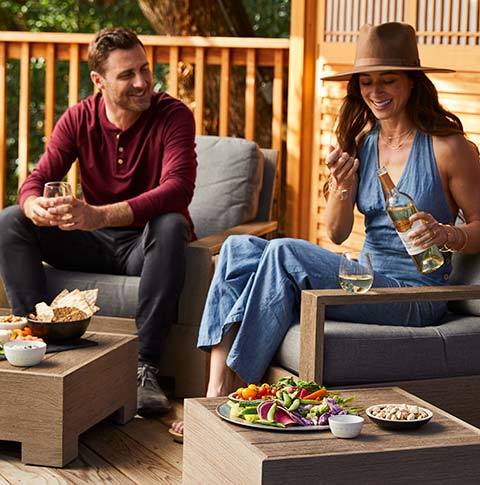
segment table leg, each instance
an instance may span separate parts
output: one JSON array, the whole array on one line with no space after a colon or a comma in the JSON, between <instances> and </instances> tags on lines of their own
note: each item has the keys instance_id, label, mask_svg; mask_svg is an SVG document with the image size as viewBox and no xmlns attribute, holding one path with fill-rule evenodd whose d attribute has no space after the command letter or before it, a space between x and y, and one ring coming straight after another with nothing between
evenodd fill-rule
<instances>
[{"instance_id":1,"label":"table leg","mask_svg":"<svg viewBox=\"0 0 480 485\"><path fill-rule=\"evenodd\" d=\"M63 467L78 456L78 436L71 436L67 439L55 438L49 436L42 440L37 436L37 441L25 441L21 443L21 456L22 462L26 464L47 466L56 467Z\"/></svg>"}]
</instances>

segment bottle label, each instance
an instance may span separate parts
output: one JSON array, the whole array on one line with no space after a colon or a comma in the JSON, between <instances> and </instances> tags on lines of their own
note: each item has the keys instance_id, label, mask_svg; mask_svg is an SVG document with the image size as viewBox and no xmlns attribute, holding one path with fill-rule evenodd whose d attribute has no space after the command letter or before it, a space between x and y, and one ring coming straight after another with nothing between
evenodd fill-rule
<instances>
[{"instance_id":1,"label":"bottle label","mask_svg":"<svg viewBox=\"0 0 480 485\"><path fill-rule=\"evenodd\" d=\"M409 238L410 233L415 229L424 224L420 221L416 221L411 225L409 229L403 232L398 231L398 227L397 225L398 221L395 221L395 225L397 229L397 232L409 255L413 256L421 253L425 251L426 249L420 246L416 246L413 244L413 240Z\"/></svg>"}]
</instances>

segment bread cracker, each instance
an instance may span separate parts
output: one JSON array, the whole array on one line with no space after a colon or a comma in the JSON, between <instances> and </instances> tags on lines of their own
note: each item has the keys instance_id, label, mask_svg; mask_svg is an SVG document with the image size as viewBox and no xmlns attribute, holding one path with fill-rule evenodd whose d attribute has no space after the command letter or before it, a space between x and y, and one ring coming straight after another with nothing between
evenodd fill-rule
<instances>
[{"instance_id":1,"label":"bread cracker","mask_svg":"<svg viewBox=\"0 0 480 485\"><path fill-rule=\"evenodd\" d=\"M87 316L91 316L93 313L92 309L88 303L84 298L79 290L75 289L66 295L58 301L56 307L74 307L84 312Z\"/></svg>"},{"instance_id":2,"label":"bread cracker","mask_svg":"<svg viewBox=\"0 0 480 485\"><path fill-rule=\"evenodd\" d=\"M80 292L84 299L85 299L91 308L95 307L96 302L98 295L98 288L94 288L96 289L91 289L82 291Z\"/></svg>"},{"instance_id":3,"label":"bread cracker","mask_svg":"<svg viewBox=\"0 0 480 485\"><path fill-rule=\"evenodd\" d=\"M54 314L52 308L44 302L40 302L35 305L37 320L47 322L51 322L53 318Z\"/></svg>"},{"instance_id":4,"label":"bread cracker","mask_svg":"<svg viewBox=\"0 0 480 485\"><path fill-rule=\"evenodd\" d=\"M63 289L52 301L50 305L52 307L56 307L58 302L59 301L70 292L67 289Z\"/></svg>"}]
</instances>

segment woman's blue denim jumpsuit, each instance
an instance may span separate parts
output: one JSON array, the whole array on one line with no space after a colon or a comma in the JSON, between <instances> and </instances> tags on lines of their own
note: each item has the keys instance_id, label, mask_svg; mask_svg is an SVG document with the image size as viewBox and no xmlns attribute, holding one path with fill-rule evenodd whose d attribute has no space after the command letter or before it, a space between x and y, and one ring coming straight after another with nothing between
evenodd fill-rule
<instances>
[{"instance_id":1,"label":"woman's blue denim jumpsuit","mask_svg":"<svg viewBox=\"0 0 480 485\"><path fill-rule=\"evenodd\" d=\"M227 359L227 365L246 382L258 382L264 374L289 327L298 321L301 291L305 289L339 288L338 277L339 255L303 240L284 238L269 241L251 236L230 236L223 245L207 299L199 331L198 347L207 350L219 343L233 323L239 323L239 329ZM445 264L434 272L424 276L418 271L404 247L385 211L385 201L376 170L378 166L378 124L364 141L360 154L359 183L357 206L365 218L366 237L362 251L371 253L374 267L374 287L426 286L447 284L451 268L450 259L447 255ZM417 132L406 167L397 185L398 189L409 194L415 201L418 209L430 213L441 223L454 223L454 218L447 204L437 169L430 136ZM346 321L409 326L425 326L437 323L446 311L446 302L421 302L371 305L327 306L327 318Z\"/></svg>"}]
</instances>

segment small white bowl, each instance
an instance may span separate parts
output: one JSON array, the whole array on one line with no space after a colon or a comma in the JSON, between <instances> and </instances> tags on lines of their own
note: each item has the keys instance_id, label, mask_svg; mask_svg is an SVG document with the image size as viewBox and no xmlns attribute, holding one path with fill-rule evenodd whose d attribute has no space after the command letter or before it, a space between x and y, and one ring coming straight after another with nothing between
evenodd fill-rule
<instances>
[{"instance_id":1,"label":"small white bowl","mask_svg":"<svg viewBox=\"0 0 480 485\"><path fill-rule=\"evenodd\" d=\"M0 329L6 330L19 329L23 329L27 324L27 319L24 317L14 317L16 321L12 322L8 321L5 321L11 319L11 316L7 316L3 315L5 316L0 316Z\"/></svg>"},{"instance_id":2,"label":"small white bowl","mask_svg":"<svg viewBox=\"0 0 480 485\"><path fill-rule=\"evenodd\" d=\"M3 347L6 358L11 365L23 367L27 367L36 365L41 362L46 352L46 343L39 341L22 341L10 341L5 343Z\"/></svg>"},{"instance_id":3,"label":"small white bowl","mask_svg":"<svg viewBox=\"0 0 480 485\"><path fill-rule=\"evenodd\" d=\"M354 438L360 434L364 423L364 419L360 416L349 414L343 415L334 415L329 417L329 426L331 431L336 437L341 438Z\"/></svg>"}]
</instances>

